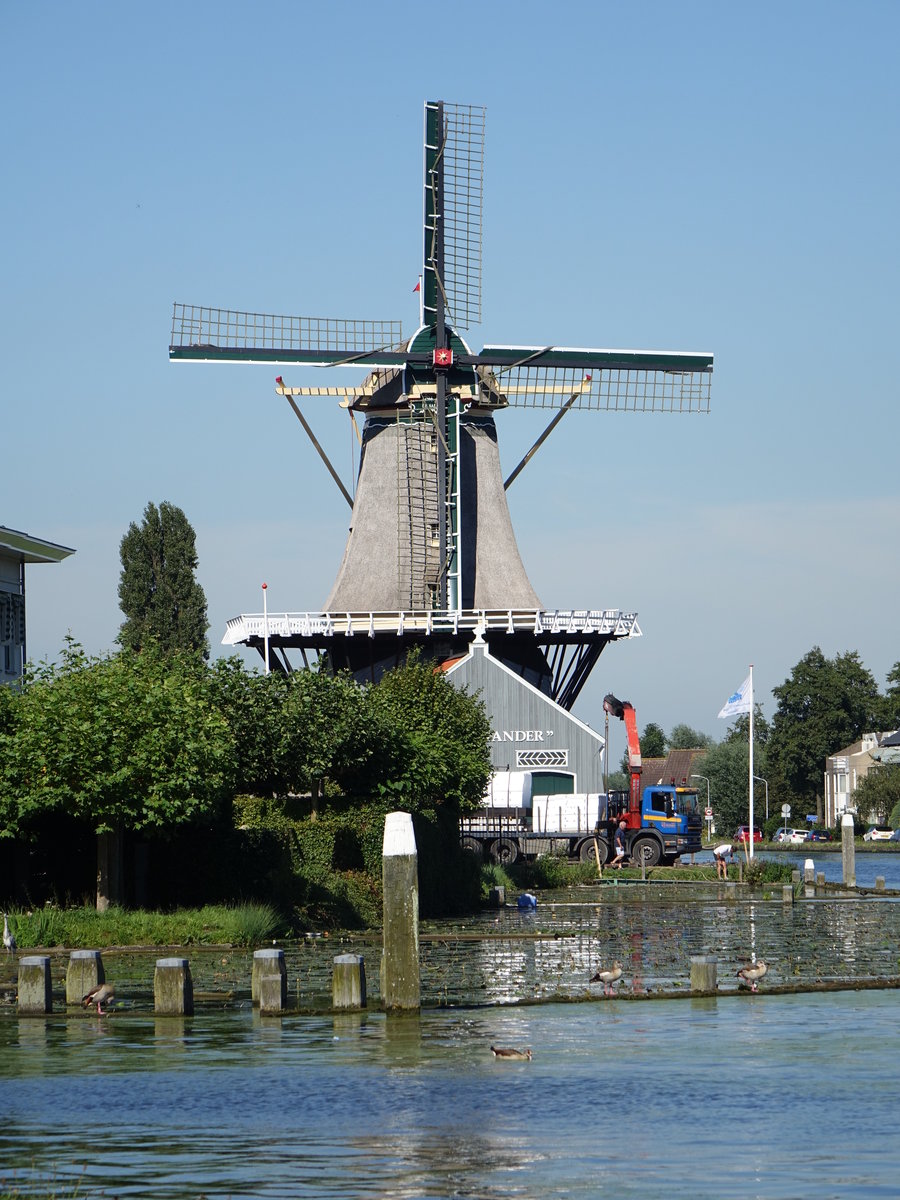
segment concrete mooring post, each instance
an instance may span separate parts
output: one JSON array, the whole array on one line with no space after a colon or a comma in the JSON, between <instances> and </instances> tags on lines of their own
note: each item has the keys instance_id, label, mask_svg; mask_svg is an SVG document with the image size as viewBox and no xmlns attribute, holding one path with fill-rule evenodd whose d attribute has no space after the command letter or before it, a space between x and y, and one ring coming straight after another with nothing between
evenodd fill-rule
<instances>
[{"instance_id":1,"label":"concrete mooring post","mask_svg":"<svg viewBox=\"0 0 900 1200\"><path fill-rule=\"evenodd\" d=\"M855 864L855 844L854 837L855 831L853 818L851 814L844 812L841 824L842 846L842 873L843 884L848 887L856 887Z\"/></svg>"},{"instance_id":2,"label":"concrete mooring post","mask_svg":"<svg viewBox=\"0 0 900 1200\"><path fill-rule=\"evenodd\" d=\"M276 974L280 976L282 981L282 1007L286 1007L287 1001L287 975L284 951L279 948L264 948L254 952L251 974L251 999L253 1004L260 1004L260 981L263 976Z\"/></svg>"},{"instance_id":3,"label":"concrete mooring post","mask_svg":"<svg viewBox=\"0 0 900 1200\"><path fill-rule=\"evenodd\" d=\"M363 957L355 954L345 954L334 958L332 987L333 1005L334 1009L351 1010L365 1009L367 1003L365 967Z\"/></svg>"},{"instance_id":4,"label":"concrete mooring post","mask_svg":"<svg viewBox=\"0 0 900 1200\"><path fill-rule=\"evenodd\" d=\"M691 966L691 992L715 992L717 988L717 957L710 955L693 955L690 960Z\"/></svg>"},{"instance_id":5,"label":"concrete mooring post","mask_svg":"<svg viewBox=\"0 0 900 1200\"><path fill-rule=\"evenodd\" d=\"M785 905L792 905L794 902L794 889L793 885L787 884L782 884L782 900Z\"/></svg>"},{"instance_id":6,"label":"concrete mooring post","mask_svg":"<svg viewBox=\"0 0 900 1200\"><path fill-rule=\"evenodd\" d=\"M22 956L18 963L18 1009L19 1013L42 1014L52 1013L52 992L50 966L50 956Z\"/></svg>"},{"instance_id":7,"label":"concrete mooring post","mask_svg":"<svg viewBox=\"0 0 900 1200\"><path fill-rule=\"evenodd\" d=\"M193 986L189 964L186 958L172 957L157 959L154 977L154 992L155 1012L159 1015L193 1015Z\"/></svg>"},{"instance_id":8,"label":"concrete mooring post","mask_svg":"<svg viewBox=\"0 0 900 1200\"><path fill-rule=\"evenodd\" d=\"M75 950L71 953L66 975L66 1005L80 1004L86 994L93 988L105 982L105 974L100 950Z\"/></svg>"},{"instance_id":9,"label":"concrete mooring post","mask_svg":"<svg viewBox=\"0 0 900 1200\"><path fill-rule=\"evenodd\" d=\"M388 1010L418 1010L420 1006L420 975L418 933L419 904L418 899L417 851L411 813L394 812L386 816L383 841L383 940L381 988L384 1007Z\"/></svg>"},{"instance_id":10,"label":"concrete mooring post","mask_svg":"<svg viewBox=\"0 0 900 1200\"><path fill-rule=\"evenodd\" d=\"M804 862L804 883L815 883L815 869L814 860L808 857Z\"/></svg>"}]
</instances>

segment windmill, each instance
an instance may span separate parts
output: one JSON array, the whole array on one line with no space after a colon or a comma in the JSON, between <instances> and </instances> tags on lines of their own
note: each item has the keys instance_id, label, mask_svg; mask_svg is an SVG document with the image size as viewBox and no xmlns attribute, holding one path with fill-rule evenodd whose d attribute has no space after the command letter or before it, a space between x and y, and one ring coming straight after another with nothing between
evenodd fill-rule
<instances>
[{"instance_id":1,"label":"windmill","mask_svg":"<svg viewBox=\"0 0 900 1200\"><path fill-rule=\"evenodd\" d=\"M485 109L430 101L425 106L424 169L424 253L419 328L404 340L399 322L275 316L175 304L169 354L172 361L266 363L279 366L358 367L369 372L358 387L293 387L277 376L277 393L287 398L353 511L351 530L337 579L321 613L248 614L230 620L223 642L253 646L289 671L288 649L325 654L334 668L347 667L359 677L375 677L418 645L437 661L461 654L477 636L487 641L489 652L564 708L570 709L604 647L612 640L641 634L634 613L611 609L546 612L529 581L516 546L505 493L561 418L571 410L708 412L712 354L489 344L474 354L461 333L481 320L481 248ZM329 396L365 419L356 499L352 500L299 408L299 398ZM494 413L516 407L557 410L549 425L504 482L500 469Z\"/></svg>"}]
</instances>

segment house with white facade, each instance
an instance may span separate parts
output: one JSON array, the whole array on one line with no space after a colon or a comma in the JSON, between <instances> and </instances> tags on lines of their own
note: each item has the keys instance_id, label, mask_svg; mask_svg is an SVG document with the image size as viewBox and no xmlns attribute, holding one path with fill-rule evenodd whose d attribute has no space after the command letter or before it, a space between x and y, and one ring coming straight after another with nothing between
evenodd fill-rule
<instances>
[{"instance_id":1,"label":"house with white facade","mask_svg":"<svg viewBox=\"0 0 900 1200\"><path fill-rule=\"evenodd\" d=\"M0 684L11 684L21 678L27 657L25 564L57 563L74 553L73 549L5 527L0 525Z\"/></svg>"},{"instance_id":2,"label":"house with white facade","mask_svg":"<svg viewBox=\"0 0 900 1200\"><path fill-rule=\"evenodd\" d=\"M873 766L892 759L890 752L896 745L897 731L864 733L861 739L826 759L824 778L825 806L825 822L828 827L839 825L844 812L856 810L854 795L858 785Z\"/></svg>"}]
</instances>

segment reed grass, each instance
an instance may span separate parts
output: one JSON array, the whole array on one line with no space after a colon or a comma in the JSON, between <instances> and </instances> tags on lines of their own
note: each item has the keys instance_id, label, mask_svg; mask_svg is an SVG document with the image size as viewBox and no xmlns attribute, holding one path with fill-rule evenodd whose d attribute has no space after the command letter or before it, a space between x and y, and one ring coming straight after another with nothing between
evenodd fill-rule
<instances>
[{"instance_id":1,"label":"reed grass","mask_svg":"<svg viewBox=\"0 0 900 1200\"><path fill-rule=\"evenodd\" d=\"M113 946L179 946L213 944L252 946L289 932L276 910L268 904L249 902L236 906L206 906L196 909L179 909L169 913L112 907L100 914L92 906L66 907L47 904L41 908L10 910L9 917L20 951L39 947L98 948Z\"/></svg>"}]
</instances>

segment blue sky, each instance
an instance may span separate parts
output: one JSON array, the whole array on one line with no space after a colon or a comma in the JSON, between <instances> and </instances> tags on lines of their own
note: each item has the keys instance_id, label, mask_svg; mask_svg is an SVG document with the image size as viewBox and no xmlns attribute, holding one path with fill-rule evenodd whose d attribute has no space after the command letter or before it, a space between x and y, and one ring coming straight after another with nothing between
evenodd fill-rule
<instances>
[{"instance_id":1,"label":"blue sky","mask_svg":"<svg viewBox=\"0 0 900 1200\"><path fill-rule=\"evenodd\" d=\"M35 3L0 7L3 190L0 194L0 392L4 416L1 523L78 549L65 563L28 571L29 654L54 658L68 630L93 653L112 648L121 619L116 594L121 536L150 500L178 503L194 525L215 653L229 616L259 610L264 579L271 611L320 609L342 556L349 512L264 367L169 364L167 354L172 301L274 313L398 319L412 333L422 249L422 106L427 98L487 106L483 324L467 333L471 346L499 342L714 351L716 363L709 416L570 413L508 494L528 575L546 606L636 609L644 637L608 648L575 711L599 728L605 691L633 701L640 723L687 724L722 737L716 713L753 664L758 699L772 716L771 691L814 644L828 655L856 649L881 685L900 652L895 632L900 587L897 377L890 360L898 339L900 6L895 3L493 3L458 0L437 24L433 7L419 4L156 3L151 5ZM348 417L326 401L308 401L303 410L349 483L354 463ZM512 467L549 418L512 410L498 418L503 466ZM284 369L289 384L345 382L342 377Z\"/></svg>"}]
</instances>

